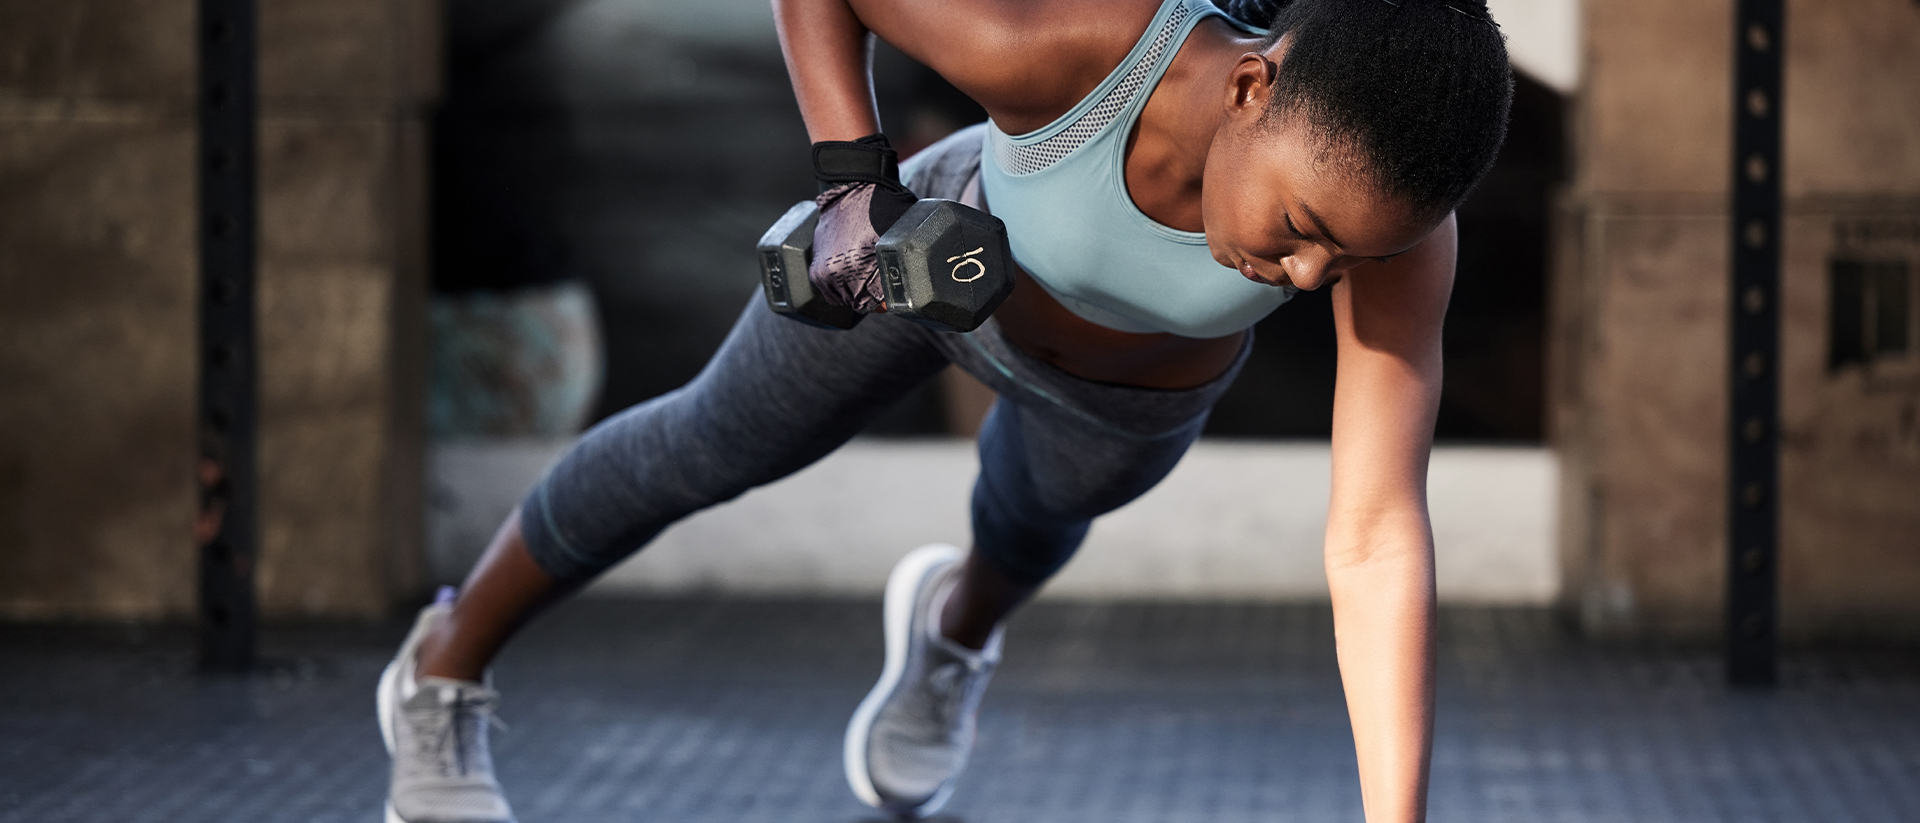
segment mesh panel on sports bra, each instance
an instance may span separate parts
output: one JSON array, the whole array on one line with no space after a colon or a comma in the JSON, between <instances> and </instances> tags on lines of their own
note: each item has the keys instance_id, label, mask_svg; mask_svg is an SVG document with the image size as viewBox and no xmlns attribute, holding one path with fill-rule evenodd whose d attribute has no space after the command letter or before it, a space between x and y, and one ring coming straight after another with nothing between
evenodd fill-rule
<instances>
[{"instance_id":1,"label":"mesh panel on sports bra","mask_svg":"<svg viewBox=\"0 0 1920 823\"><path fill-rule=\"evenodd\" d=\"M996 161L1009 176L1030 174L1046 169L1086 143L1114 120L1125 107L1139 94L1147 79L1192 12L1184 2L1174 8L1163 25L1154 35L1147 50L1114 87L1095 105L1089 109L1076 121L1053 136L1029 145L1018 145L1010 140L992 140Z\"/></svg>"}]
</instances>

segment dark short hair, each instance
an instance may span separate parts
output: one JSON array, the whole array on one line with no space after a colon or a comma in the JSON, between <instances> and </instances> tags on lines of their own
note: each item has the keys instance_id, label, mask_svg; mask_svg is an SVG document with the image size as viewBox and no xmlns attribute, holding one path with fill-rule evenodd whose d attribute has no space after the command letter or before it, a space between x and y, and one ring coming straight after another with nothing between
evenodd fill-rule
<instances>
[{"instance_id":1,"label":"dark short hair","mask_svg":"<svg viewBox=\"0 0 1920 823\"><path fill-rule=\"evenodd\" d=\"M1245 21L1270 30L1268 45L1286 39L1286 50L1263 122L1281 122L1299 114L1326 150L1363 162L1358 169L1385 192L1442 212L1456 208L1492 164L1504 140L1514 85L1503 36L1480 0L1225 0L1222 5Z\"/></svg>"}]
</instances>

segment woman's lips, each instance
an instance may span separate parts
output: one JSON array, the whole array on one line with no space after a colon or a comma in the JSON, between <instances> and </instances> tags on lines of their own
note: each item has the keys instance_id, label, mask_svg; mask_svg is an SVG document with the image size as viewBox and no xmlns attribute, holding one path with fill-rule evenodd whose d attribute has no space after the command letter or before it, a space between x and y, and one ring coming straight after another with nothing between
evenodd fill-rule
<instances>
[{"instance_id":1,"label":"woman's lips","mask_svg":"<svg viewBox=\"0 0 1920 823\"><path fill-rule=\"evenodd\" d=\"M1251 261L1244 258L1238 258L1237 270L1247 279L1258 284L1274 287L1280 287L1287 284L1284 282L1276 282L1265 278L1258 274ZM1285 280L1284 273L1281 281Z\"/></svg>"}]
</instances>

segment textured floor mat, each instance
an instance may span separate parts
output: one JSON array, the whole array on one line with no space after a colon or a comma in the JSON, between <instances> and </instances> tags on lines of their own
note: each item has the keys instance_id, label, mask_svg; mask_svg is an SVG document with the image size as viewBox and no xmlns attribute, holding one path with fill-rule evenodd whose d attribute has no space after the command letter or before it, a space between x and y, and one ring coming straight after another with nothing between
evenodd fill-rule
<instances>
[{"instance_id":1,"label":"textured floor mat","mask_svg":"<svg viewBox=\"0 0 1920 823\"><path fill-rule=\"evenodd\" d=\"M1566 636L1544 610L1445 610L1430 820L1674 823L1920 821L1920 661L1911 649L1798 650L1787 655L1782 688L1769 692L1728 691L1711 649L1594 647ZM985 702L978 749L945 817L976 823L1274 822L1360 820L1357 779L1325 607L1077 604L1034 606L1011 629L1004 666ZM850 823L874 818L846 789L838 761L842 725L880 668L878 602L693 600L577 601L534 625L502 658L496 675L509 732L494 737L500 773L523 823L606 821ZM404 628L400 625L274 630L264 641L272 666L252 678L205 678L192 674L190 637L176 629L0 627L0 822L378 821L387 768L371 710L373 683Z\"/></svg>"}]
</instances>

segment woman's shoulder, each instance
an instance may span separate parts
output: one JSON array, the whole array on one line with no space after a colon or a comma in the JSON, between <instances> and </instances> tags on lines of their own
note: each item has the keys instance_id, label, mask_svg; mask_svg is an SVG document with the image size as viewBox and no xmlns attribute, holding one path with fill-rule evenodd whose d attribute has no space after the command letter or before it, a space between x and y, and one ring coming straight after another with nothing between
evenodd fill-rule
<instances>
[{"instance_id":1,"label":"woman's shoulder","mask_svg":"<svg viewBox=\"0 0 1920 823\"><path fill-rule=\"evenodd\" d=\"M1124 59L1160 9L1161 0L866 0L860 3L861 17L876 34L933 69L984 107L1002 127L1022 131L1022 123L1038 128L1068 110L1095 87Z\"/></svg>"}]
</instances>

